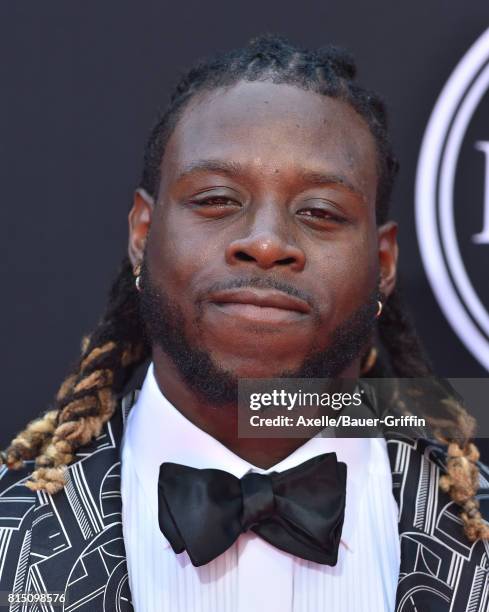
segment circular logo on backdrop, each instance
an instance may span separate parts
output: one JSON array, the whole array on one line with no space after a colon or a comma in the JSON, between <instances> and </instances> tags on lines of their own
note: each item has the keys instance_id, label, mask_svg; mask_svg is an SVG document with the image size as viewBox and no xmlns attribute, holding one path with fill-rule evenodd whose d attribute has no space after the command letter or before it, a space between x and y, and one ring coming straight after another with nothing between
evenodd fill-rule
<instances>
[{"instance_id":1,"label":"circular logo on backdrop","mask_svg":"<svg viewBox=\"0 0 489 612\"><path fill-rule=\"evenodd\" d=\"M489 370L489 103L489 29L473 45L455 68L439 97L429 121L422 143L416 178L416 226L421 255L430 282L441 308L454 330L468 349L485 368Z\"/></svg>"}]
</instances>

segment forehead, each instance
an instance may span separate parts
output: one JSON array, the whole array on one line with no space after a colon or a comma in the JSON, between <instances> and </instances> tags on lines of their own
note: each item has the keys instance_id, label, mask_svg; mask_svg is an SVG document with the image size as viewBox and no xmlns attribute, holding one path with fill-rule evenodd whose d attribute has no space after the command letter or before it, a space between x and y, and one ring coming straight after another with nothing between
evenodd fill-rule
<instances>
[{"instance_id":1,"label":"forehead","mask_svg":"<svg viewBox=\"0 0 489 612\"><path fill-rule=\"evenodd\" d=\"M234 162L251 173L256 172L262 177L268 175L285 177L305 171L329 172L341 174L371 201L375 201L377 178L377 155L375 141L365 121L345 102L291 85L268 82L241 82L236 85L198 94L183 112L167 144L162 162L162 184L175 178L181 169L190 166L198 161L219 160Z\"/></svg>"}]
</instances>

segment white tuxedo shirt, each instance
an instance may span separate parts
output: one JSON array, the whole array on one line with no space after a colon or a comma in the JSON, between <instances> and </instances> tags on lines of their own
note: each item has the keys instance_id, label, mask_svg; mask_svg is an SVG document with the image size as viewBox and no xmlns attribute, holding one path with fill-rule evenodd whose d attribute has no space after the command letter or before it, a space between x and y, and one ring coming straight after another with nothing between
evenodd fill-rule
<instances>
[{"instance_id":1,"label":"white tuxedo shirt","mask_svg":"<svg viewBox=\"0 0 489 612\"><path fill-rule=\"evenodd\" d=\"M167 400L158 387L151 363L136 403L129 414L123 442L121 478L123 529L134 612L391 612L394 607L400 560L398 528L398 509L392 493L392 477L384 438L359 439L314 437L268 470L259 469L238 456L188 420ZM159 529L157 485L161 462L170 461L198 468L224 469L239 478L251 470L261 473L286 470L314 456L335 451L339 460L347 463L346 507L337 565L333 567L304 560L276 548L251 532L243 533L227 551L206 565L194 568L186 552L176 555Z\"/></svg>"}]
</instances>

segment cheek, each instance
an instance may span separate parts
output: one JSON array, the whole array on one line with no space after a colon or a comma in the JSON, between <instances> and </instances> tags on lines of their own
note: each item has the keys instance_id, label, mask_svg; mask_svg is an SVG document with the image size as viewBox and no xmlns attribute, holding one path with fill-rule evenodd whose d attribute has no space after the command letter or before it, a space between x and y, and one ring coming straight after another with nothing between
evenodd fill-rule
<instances>
[{"instance_id":1,"label":"cheek","mask_svg":"<svg viewBox=\"0 0 489 612\"><path fill-rule=\"evenodd\" d=\"M211 248L215 245L210 245L208 240L204 240L203 232L185 231L170 214L159 214L153 221L147 247L147 253L149 268L155 283L164 288L165 292L180 301L185 301L185 296L191 293L195 286L195 279L200 271L208 266L211 259Z\"/></svg>"},{"instance_id":2,"label":"cheek","mask_svg":"<svg viewBox=\"0 0 489 612\"><path fill-rule=\"evenodd\" d=\"M325 311L328 310L334 327L355 311L370 295L377 283L378 267L374 238L370 235L366 234L356 239L331 245L324 249L323 253L318 253L315 259L310 259L311 270L315 269L314 278L318 280L318 300L319 308Z\"/></svg>"}]
</instances>

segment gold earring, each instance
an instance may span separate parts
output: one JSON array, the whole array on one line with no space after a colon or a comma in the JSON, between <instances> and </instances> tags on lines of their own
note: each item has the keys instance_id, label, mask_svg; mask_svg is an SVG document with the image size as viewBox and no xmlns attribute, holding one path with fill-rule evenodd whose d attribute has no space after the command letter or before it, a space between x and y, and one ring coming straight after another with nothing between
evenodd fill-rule
<instances>
[{"instance_id":1,"label":"gold earring","mask_svg":"<svg viewBox=\"0 0 489 612\"><path fill-rule=\"evenodd\" d=\"M141 292L141 263L138 263L134 268L133 273L135 277L135 285L138 292Z\"/></svg>"},{"instance_id":2,"label":"gold earring","mask_svg":"<svg viewBox=\"0 0 489 612\"><path fill-rule=\"evenodd\" d=\"M383 307L383 303L379 300L377 300L378 305L378 309L376 314L376 318L379 318L381 314Z\"/></svg>"}]
</instances>

